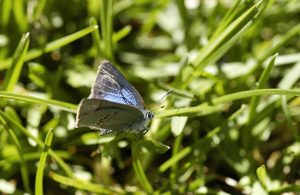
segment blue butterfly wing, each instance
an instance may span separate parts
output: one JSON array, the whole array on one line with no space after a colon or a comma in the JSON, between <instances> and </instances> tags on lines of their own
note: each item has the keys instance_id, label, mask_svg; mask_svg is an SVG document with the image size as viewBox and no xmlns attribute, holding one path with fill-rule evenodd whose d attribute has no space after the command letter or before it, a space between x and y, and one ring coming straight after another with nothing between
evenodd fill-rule
<instances>
[{"instance_id":1,"label":"blue butterfly wing","mask_svg":"<svg viewBox=\"0 0 300 195\"><path fill-rule=\"evenodd\" d=\"M106 100L117 103L130 105L139 108L143 113L146 109L143 100L140 94L111 63L107 61L103 61L99 67L96 79L91 91L91 95L87 99L95 99Z\"/></svg>"}]
</instances>

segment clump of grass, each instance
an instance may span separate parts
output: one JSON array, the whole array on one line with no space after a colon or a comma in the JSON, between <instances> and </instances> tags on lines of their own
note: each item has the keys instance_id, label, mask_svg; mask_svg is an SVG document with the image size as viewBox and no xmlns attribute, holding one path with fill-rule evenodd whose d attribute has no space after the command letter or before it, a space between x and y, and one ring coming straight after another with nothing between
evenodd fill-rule
<instances>
[{"instance_id":1,"label":"clump of grass","mask_svg":"<svg viewBox=\"0 0 300 195\"><path fill-rule=\"evenodd\" d=\"M2 0L0 6L0 69L2 77L0 96L0 178L5 187L0 187L1 193L11 194L26 193L48 194L55 193L72 194L76 193L123 194L129 193L146 194L214 194L218 193L237 194L280 194L286 192L300 192L299 175L299 96L299 31L299 1L237 1L233 2L219 1L144 1L39 1L35 2ZM99 62L104 59L110 60L119 67L126 76L141 93L148 104L156 101L167 91L172 89L172 93L166 98L162 109L153 108L156 117L151 123L149 132L140 140L124 136L101 136L93 130L81 128L74 129L75 112L80 99L88 96Z\"/></svg>"}]
</instances>

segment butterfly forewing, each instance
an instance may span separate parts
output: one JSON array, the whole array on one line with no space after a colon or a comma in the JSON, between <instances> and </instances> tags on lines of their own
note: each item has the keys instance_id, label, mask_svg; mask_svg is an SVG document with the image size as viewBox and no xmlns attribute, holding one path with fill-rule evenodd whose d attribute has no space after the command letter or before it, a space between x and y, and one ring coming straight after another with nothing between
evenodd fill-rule
<instances>
[{"instance_id":1,"label":"butterfly forewing","mask_svg":"<svg viewBox=\"0 0 300 195\"><path fill-rule=\"evenodd\" d=\"M127 104L136 107L140 109L145 109L144 103L142 98L138 92L124 77L110 62L104 61L99 67L98 73L89 99L102 99L122 104Z\"/></svg>"}]
</instances>

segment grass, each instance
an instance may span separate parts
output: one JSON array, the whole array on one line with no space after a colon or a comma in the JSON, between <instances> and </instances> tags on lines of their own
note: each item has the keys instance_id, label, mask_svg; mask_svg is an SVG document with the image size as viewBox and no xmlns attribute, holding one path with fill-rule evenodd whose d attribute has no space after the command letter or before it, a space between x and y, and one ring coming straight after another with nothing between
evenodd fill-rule
<instances>
[{"instance_id":1,"label":"grass","mask_svg":"<svg viewBox=\"0 0 300 195\"><path fill-rule=\"evenodd\" d=\"M45 194L129 194L276 194L300 192L299 158L300 154L299 125L299 85L300 71L299 36L300 32L299 19L300 3L295 0L285 2L277 0L271 1L192 1L152 1L148 0L98 1L20 1L13 3L9 0L0 0L0 70L1 74L0 95L0 192L6 194L22 194L26 193ZM155 112L155 117L151 122L149 131L141 140L124 135L114 136L101 136L93 130L86 128L74 128L76 109L81 99L87 97L99 64L104 58L113 62L142 95L149 109ZM172 92L159 105L155 104L170 88Z\"/></svg>"}]
</instances>

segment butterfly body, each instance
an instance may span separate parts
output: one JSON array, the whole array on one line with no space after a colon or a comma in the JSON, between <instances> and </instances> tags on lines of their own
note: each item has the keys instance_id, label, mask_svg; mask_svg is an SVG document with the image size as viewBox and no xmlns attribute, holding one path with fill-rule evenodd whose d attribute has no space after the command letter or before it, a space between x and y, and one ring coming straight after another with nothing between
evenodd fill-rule
<instances>
[{"instance_id":1,"label":"butterfly body","mask_svg":"<svg viewBox=\"0 0 300 195\"><path fill-rule=\"evenodd\" d=\"M107 134L117 134L126 131L138 134L145 134L148 130L146 127L148 123L153 117L153 113L146 109L142 98L138 92L125 78L110 62L104 61L99 67L96 79L91 91L91 93L88 98L81 101L78 108L76 120L76 127L88 127L94 129L99 130L102 135Z\"/></svg>"}]
</instances>

